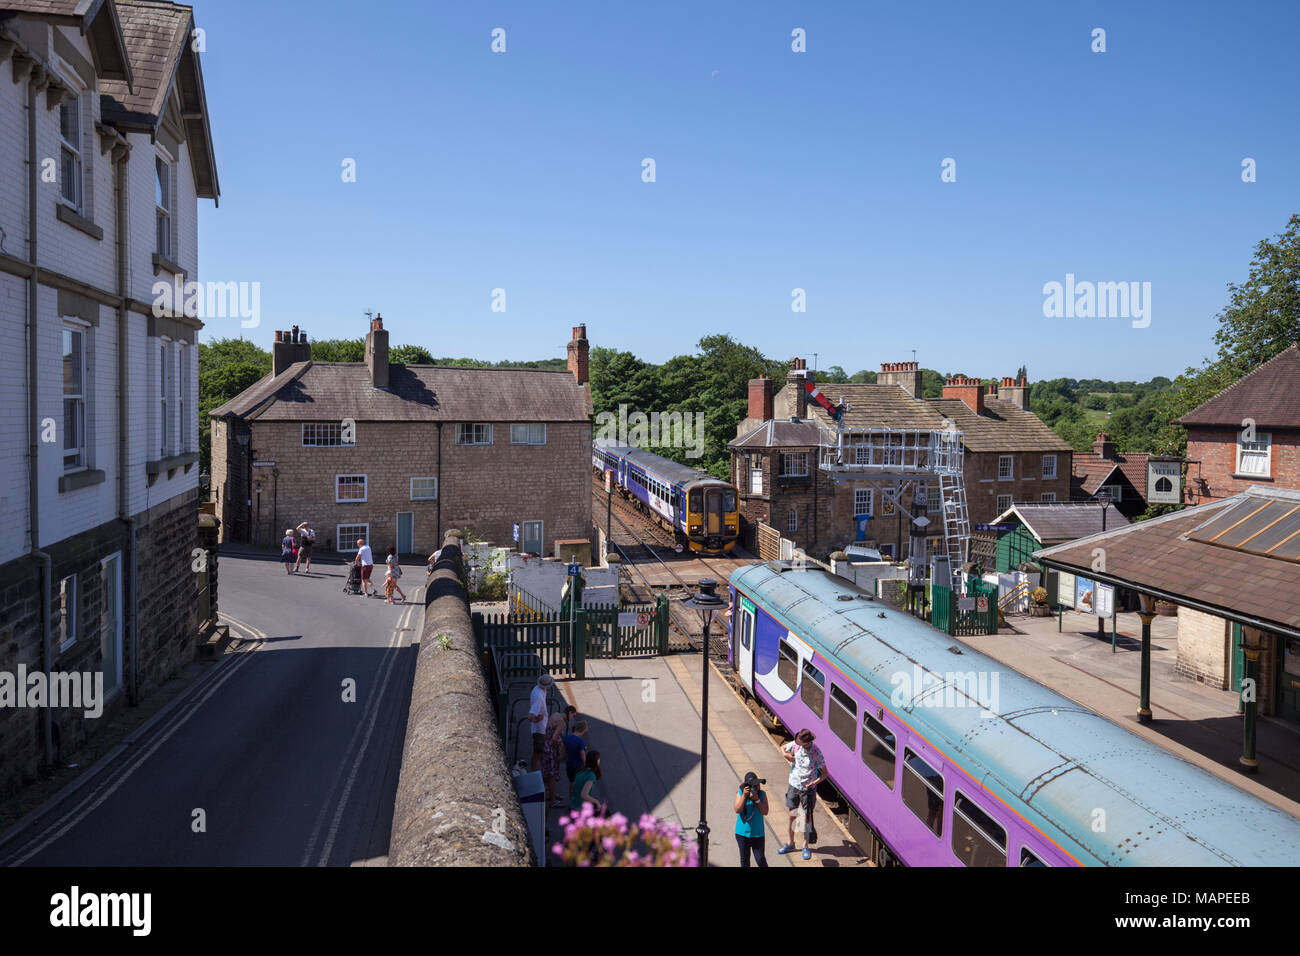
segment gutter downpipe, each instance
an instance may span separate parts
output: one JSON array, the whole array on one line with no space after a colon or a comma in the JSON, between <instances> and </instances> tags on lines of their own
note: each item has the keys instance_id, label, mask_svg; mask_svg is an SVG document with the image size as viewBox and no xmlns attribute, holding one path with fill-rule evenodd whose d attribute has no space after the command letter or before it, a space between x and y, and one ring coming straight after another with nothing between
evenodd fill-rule
<instances>
[{"instance_id":1,"label":"gutter downpipe","mask_svg":"<svg viewBox=\"0 0 1300 956\"><path fill-rule=\"evenodd\" d=\"M442 432L443 424L440 420L437 424L437 443L438 449L437 478L436 531L435 542L442 542L441 518L441 504L443 496L443 489L441 479L441 469L443 453L442 440Z\"/></svg>"},{"instance_id":2,"label":"gutter downpipe","mask_svg":"<svg viewBox=\"0 0 1300 956\"><path fill-rule=\"evenodd\" d=\"M51 639L52 561L50 554L40 550L39 515L39 460L38 343L38 300L39 278L37 224L37 203L38 197L36 128L37 108L37 84L44 69L38 62L31 67L27 82L28 136L28 251L31 271L28 277L28 381L29 441L28 468L31 554L41 566L40 609L42 632L42 666L48 686L53 662ZM42 725L45 763L47 767L54 764L52 707L42 707Z\"/></svg>"},{"instance_id":3,"label":"gutter downpipe","mask_svg":"<svg viewBox=\"0 0 1300 956\"><path fill-rule=\"evenodd\" d=\"M128 424L130 411L128 382L129 366L129 311L127 307L126 204L126 170L131 145L119 131L119 142L113 146L115 189L116 273L118 305L118 436L119 516L125 525L126 537L125 583L127 594L123 604L127 614L123 629L129 658L125 684L128 704L135 707L139 701L138 686L137 521L130 513L129 448Z\"/></svg>"}]
</instances>

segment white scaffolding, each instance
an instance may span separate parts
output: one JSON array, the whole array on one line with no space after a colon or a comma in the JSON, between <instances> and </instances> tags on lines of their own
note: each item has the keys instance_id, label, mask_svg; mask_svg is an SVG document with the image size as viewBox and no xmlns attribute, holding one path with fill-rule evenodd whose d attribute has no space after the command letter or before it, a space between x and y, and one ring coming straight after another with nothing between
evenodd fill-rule
<instances>
[{"instance_id":1,"label":"white scaffolding","mask_svg":"<svg viewBox=\"0 0 1300 956\"><path fill-rule=\"evenodd\" d=\"M964 480L962 433L954 428L941 430L880 428L858 428L838 424L834 427L820 425L819 467L838 480L865 480L898 508L902 492L920 482L937 487L940 499L946 553L955 571L967 561L970 529Z\"/></svg>"}]
</instances>

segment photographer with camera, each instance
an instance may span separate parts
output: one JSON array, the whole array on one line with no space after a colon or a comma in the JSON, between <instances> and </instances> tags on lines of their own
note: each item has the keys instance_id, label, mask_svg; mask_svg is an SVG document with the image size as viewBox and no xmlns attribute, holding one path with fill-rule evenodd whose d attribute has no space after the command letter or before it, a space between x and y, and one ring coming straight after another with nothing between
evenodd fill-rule
<instances>
[{"instance_id":1,"label":"photographer with camera","mask_svg":"<svg viewBox=\"0 0 1300 956\"><path fill-rule=\"evenodd\" d=\"M750 866L750 851L752 850L756 867L767 867L764 851L765 835L765 818L769 809L768 797L761 787L767 782L752 772L747 772L734 800L734 809L737 813L735 833L740 855L740 866L746 868Z\"/></svg>"}]
</instances>

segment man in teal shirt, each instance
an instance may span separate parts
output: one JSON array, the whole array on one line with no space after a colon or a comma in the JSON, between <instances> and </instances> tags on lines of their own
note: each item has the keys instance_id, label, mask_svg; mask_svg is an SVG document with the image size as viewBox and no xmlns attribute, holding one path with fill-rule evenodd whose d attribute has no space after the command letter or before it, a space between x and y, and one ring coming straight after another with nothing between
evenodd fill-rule
<instances>
[{"instance_id":1,"label":"man in teal shirt","mask_svg":"<svg viewBox=\"0 0 1300 956\"><path fill-rule=\"evenodd\" d=\"M756 867L767 867L764 853L765 831L765 820L769 807L767 795L762 789L763 781L752 771L747 773L734 801L734 809L737 814L735 833L740 855L740 866L746 868L750 866L750 853L752 849Z\"/></svg>"}]
</instances>

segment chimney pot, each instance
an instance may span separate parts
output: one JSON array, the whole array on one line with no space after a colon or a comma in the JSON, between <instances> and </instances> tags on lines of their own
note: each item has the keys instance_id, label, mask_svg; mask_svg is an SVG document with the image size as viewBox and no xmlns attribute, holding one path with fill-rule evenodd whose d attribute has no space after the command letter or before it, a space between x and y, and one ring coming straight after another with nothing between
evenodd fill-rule
<instances>
[{"instance_id":1,"label":"chimney pot","mask_svg":"<svg viewBox=\"0 0 1300 956\"><path fill-rule=\"evenodd\" d=\"M589 343L586 337L586 328L584 324L572 327L572 337L567 346L567 368L574 376L578 385L588 384L589 376L588 366L589 362Z\"/></svg>"}]
</instances>

